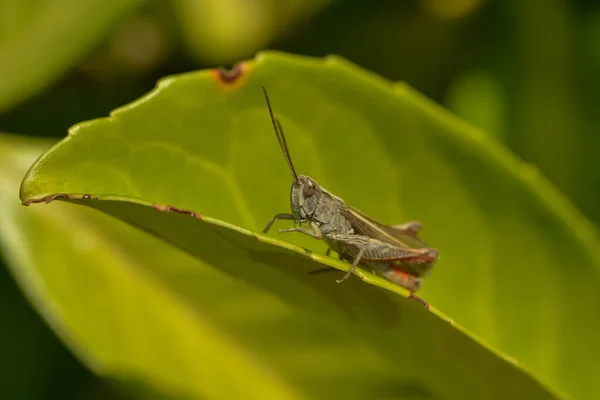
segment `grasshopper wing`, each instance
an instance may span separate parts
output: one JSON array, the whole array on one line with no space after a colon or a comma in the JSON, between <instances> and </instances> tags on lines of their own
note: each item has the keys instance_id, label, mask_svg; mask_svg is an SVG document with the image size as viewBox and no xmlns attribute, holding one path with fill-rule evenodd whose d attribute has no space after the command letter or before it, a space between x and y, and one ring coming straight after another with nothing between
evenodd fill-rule
<instances>
[{"instance_id":1,"label":"grasshopper wing","mask_svg":"<svg viewBox=\"0 0 600 400\"><path fill-rule=\"evenodd\" d=\"M430 247L430 245L422 239L418 238L416 234L384 224L365 214L361 211L353 207L346 204L345 215L351 222L352 226L356 233L379 239L387 243L396 245L401 247L405 247L417 249Z\"/></svg>"}]
</instances>

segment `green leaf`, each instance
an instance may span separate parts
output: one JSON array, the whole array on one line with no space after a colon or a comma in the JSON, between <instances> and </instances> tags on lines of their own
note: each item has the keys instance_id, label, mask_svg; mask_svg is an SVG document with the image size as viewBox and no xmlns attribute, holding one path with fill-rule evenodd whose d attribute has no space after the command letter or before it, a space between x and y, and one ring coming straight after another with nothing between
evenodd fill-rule
<instances>
[{"instance_id":1,"label":"green leaf","mask_svg":"<svg viewBox=\"0 0 600 400\"><path fill-rule=\"evenodd\" d=\"M28 97L40 89L50 84L94 45L112 28L115 21L125 13L147 1L145 0L64 0L42 1L4 0L2 4L2 15L0 19L0 74L0 111L5 110Z\"/></svg>"},{"instance_id":2,"label":"green leaf","mask_svg":"<svg viewBox=\"0 0 600 400\"><path fill-rule=\"evenodd\" d=\"M335 274L305 275L318 267L316 261L342 269L348 265L322 256L324 244L291 235L270 238L255 234L277 212L288 212L290 176L274 137L259 84L264 84L269 90L275 110L282 122L296 167L351 204L388 224L419 218L424 224L423 237L441 251L441 259L422 290L423 297L481 338L482 342L511 355L542 381L569 395L586 398L600 394L600 385L588 371L597 369L598 323L590 316L600 306L598 237L593 229L533 168L524 166L487 136L462 123L403 84L393 85L336 57L323 61L265 52L253 62L243 63L237 72L201 71L163 80L152 94L114 112L111 117L74 126L69 136L39 159L23 181L21 199L28 203L61 194L135 224L201 260L204 268L278 301L291 314L288 320L262 326L273 306L253 306L255 322L244 327L223 325L228 317L215 313L213 323L250 354L258 354L300 394L312 397L318 393L365 397L366 392L386 394L415 390L422 395L463 398L543 397L546 393L516 367L489 352L448 323L395 293L406 295L405 291L363 271L356 273L388 292L354 279L341 285L334 284ZM188 279L168 290L189 300L187 306L204 314L207 302L196 302L198 293L210 290L210 303L222 302L236 292L231 289L214 291L211 279ZM301 354L341 351L313 362L299 375L309 374L313 382L303 381L289 365L309 365L296 359L298 347ZM167 211L169 205L197 212L201 218L154 211L150 206ZM143 267L143 271L170 270L175 263ZM239 338L263 338L262 346ZM358 363L345 369L349 354ZM284 239L315 251L309 254ZM166 279L147 271L164 285ZM294 349L287 352L273 342ZM140 258L134 247L124 247ZM274 354L264 346L276 346Z\"/></svg>"},{"instance_id":3,"label":"green leaf","mask_svg":"<svg viewBox=\"0 0 600 400\"><path fill-rule=\"evenodd\" d=\"M88 209L55 202L47 206L25 209L11 196L19 181L12 179L0 187L0 234L17 280L65 343L94 371L148 398L319 398L384 398L407 396L412 398L447 397L499 398L512 395L524 398L555 398L522 371L480 345L444 321L423 309L421 305L355 279L338 286L329 274L310 276L306 273L318 267L306 254L256 240L251 234L242 234L215 221L210 222L175 213L159 213L150 208L122 201L97 201L96 206L132 220L153 222L158 230L181 229L171 233L191 252L195 243L208 260L204 262L134 228ZM22 172L33 150L12 136L0 136L7 167ZM487 368L476 372L477 382L473 380L476 366L483 363Z\"/></svg>"}]
</instances>

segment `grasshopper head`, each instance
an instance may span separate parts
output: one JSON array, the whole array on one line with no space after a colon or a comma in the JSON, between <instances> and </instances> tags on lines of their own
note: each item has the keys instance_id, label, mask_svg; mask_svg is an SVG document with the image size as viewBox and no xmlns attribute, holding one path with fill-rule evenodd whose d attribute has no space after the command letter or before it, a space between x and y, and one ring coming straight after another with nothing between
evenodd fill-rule
<instances>
[{"instance_id":1,"label":"grasshopper head","mask_svg":"<svg viewBox=\"0 0 600 400\"><path fill-rule=\"evenodd\" d=\"M321 196L321 189L317 183L312 179L304 175L298 175L298 179L293 182L291 190L291 207L294 215L301 220L305 220L310 218L314 215Z\"/></svg>"}]
</instances>

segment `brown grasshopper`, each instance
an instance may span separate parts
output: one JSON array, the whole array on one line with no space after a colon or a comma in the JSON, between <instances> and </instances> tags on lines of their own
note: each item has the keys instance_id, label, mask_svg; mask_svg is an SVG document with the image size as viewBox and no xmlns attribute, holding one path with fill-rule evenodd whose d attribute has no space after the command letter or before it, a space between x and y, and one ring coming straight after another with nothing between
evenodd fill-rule
<instances>
[{"instance_id":1,"label":"brown grasshopper","mask_svg":"<svg viewBox=\"0 0 600 400\"><path fill-rule=\"evenodd\" d=\"M318 185L316 181L307 176L297 174L292 162L281 124L274 115L266 89L263 86L263 90L273 126L279 143L293 177L290 197L292 213L276 214L262 231L266 234L277 219L294 220L294 227L287 229L280 229L279 232L299 232L319 240L324 240L330 248L327 253L332 249L343 259L351 262L351 267L341 279L337 280L338 284L349 278L359 264L390 281L411 291L411 297L421 286L423 277L429 274L440 253L416 236L422 226L417 222L409 222L405 224L391 226L383 224L367 216L360 211L348 205L341 199Z\"/></svg>"}]
</instances>

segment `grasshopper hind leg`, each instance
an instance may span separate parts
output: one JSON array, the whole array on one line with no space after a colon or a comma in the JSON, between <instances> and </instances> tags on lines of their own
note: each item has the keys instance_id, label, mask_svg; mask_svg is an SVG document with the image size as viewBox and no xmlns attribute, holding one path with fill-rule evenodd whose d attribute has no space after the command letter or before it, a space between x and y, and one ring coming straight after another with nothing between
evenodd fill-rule
<instances>
[{"instance_id":1,"label":"grasshopper hind leg","mask_svg":"<svg viewBox=\"0 0 600 400\"><path fill-rule=\"evenodd\" d=\"M420 303L427 309L429 309L429 303L423 299L415 295L413 294L415 293L411 293L408 298L419 302Z\"/></svg>"},{"instance_id":2,"label":"grasshopper hind leg","mask_svg":"<svg viewBox=\"0 0 600 400\"><path fill-rule=\"evenodd\" d=\"M422 279L407 272L403 271L396 266L391 263L383 272L383 276L390 281L409 290L410 294L407 298L417 301L422 304L423 304L426 309L429 309L429 305L426 301L419 297L414 294L420 289L422 283Z\"/></svg>"}]
</instances>

